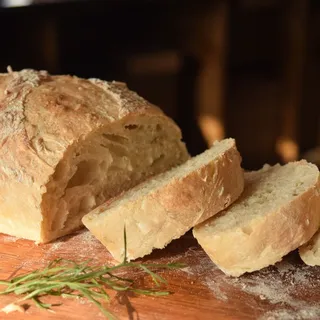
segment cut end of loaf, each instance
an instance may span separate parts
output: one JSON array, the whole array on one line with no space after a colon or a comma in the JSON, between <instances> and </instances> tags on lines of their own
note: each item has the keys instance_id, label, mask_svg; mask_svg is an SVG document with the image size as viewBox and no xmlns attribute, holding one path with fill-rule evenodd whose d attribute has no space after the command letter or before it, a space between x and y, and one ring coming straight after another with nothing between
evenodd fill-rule
<instances>
[{"instance_id":1,"label":"cut end of loaf","mask_svg":"<svg viewBox=\"0 0 320 320\"><path fill-rule=\"evenodd\" d=\"M240 165L241 160L233 139L227 139L216 143L213 147L202 154L189 160L183 164L151 179L133 188L110 203L104 204L88 214L82 219L85 225L107 248L117 261L121 261L124 255L123 240L120 236L123 232L124 227L126 227L127 239L127 256L130 261L150 253L155 248L162 249L171 241L180 237L192 227L217 213L235 200L241 193L243 189L243 172Z\"/></svg>"},{"instance_id":2,"label":"cut end of loaf","mask_svg":"<svg viewBox=\"0 0 320 320\"><path fill-rule=\"evenodd\" d=\"M71 232L82 226L81 218L96 207L112 197L153 175L164 171L187 160L188 155L184 146L179 140L173 127L171 129L165 120L157 117L151 118L138 117L131 120L124 121L119 124L100 129L88 136L84 141L80 141L70 148L58 166L55 173L47 186L47 192L44 196L42 205L45 213L51 211L51 214L44 215L43 226L42 242L46 242Z\"/></svg>"},{"instance_id":3,"label":"cut end of loaf","mask_svg":"<svg viewBox=\"0 0 320 320\"><path fill-rule=\"evenodd\" d=\"M185 146L181 141L181 131L172 120L164 115L162 111L127 88L124 84L93 79L86 80L75 76L51 75L47 72L27 69L0 75L0 103L1 107L0 122L0 232L41 242L47 242L81 227L81 216L110 197L133 186L152 175L166 170L187 160L188 156Z\"/></svg>"},{"instance_id":4,"label":"cut end of loaf","mask_svg":"<svg viewBox=\"0 0 320 320\"><path fill-rule=\"evenodd\" d=\"M319 180L319 171L317 167L304 161L300 161L281 166L266 166L260 171L245 173L245 188L243 194L232 206L215 217L194 228L193 233L197 240L213 261L228 275L238 276L246 272L255 271L281 260L283 256L309 240L319 227L320 223L320 217L317 210L320 205Z\"/></svg>"}]
</instances>

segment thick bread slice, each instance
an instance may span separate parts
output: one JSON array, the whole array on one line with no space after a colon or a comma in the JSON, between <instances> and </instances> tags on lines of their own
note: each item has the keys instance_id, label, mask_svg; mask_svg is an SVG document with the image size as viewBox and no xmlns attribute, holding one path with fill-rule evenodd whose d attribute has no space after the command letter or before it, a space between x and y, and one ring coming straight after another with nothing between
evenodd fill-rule
<instances>
[{"instance_id":1,"label":"thick bread slice","mask_svg":"<svg viewBox=\"0 0 320 320\"><path fill-rule=\"evenodd\" d=\"M320 232L318 229L318 232L312 237L310 241L301 247L299 249L299 253L301 258L307 265L314 266L320 266ZM320 216L320 206L318 210Z\"/></svg>"},{"instance_id":2,"label":"thick bread slice","mask_svg":"<svg viewBox=\"0 0 320 320\"><path fill-rule=\"evenodd\" d=\"M24 70L0 75L0 232L41 242L46 242L68 233L82 226L81 217L108 199L144 180L148 177L165 171L174 166L184 162L189 158L185 146L181 141L181 133L176 124L158 109L131 91L122 83L101 81L96 79L87 80L69 76L51 76L46 71Z\"/></svg>"},{"instance_id":3,"label":"thick bread slice","mask_svg":"<svg viewBox=\"0 0 320 320\"><path fill-rule=\"evenodd\" d=\"M116 260L121 261L124 255L124 245L123 232L125 226L127 237L127 256L130 261L148 254L155 248L163 248L174 239L178 238L195 225L207 219L231 204L241 193L243 189L243 172L240 165L241 159L233 139L228 139L215 143L211 149L179 166L163 174L157 176L133 188L111 203L104 204L85 216L82 221L85 225L107 248Z\"/></svg>"},{"instance_id":4,"label":"thick bread slice","mask_svg":"<svg viewBox=\"0 0 320 320\"><path fill-rule=\"evenodd\" d=\"M281 260L283 256L305 243L310 239L319 227L320 221L319 171L317 167L304 161L299 161L282 166L278 165L271 167L266 165L260 171L245 173L245 188L243 194L232 206L215 217L199 225L193 229L193 233L202 247L217 266L228 275L239 276L244 273L255 271Z\"/></svg>"}]
</instances>

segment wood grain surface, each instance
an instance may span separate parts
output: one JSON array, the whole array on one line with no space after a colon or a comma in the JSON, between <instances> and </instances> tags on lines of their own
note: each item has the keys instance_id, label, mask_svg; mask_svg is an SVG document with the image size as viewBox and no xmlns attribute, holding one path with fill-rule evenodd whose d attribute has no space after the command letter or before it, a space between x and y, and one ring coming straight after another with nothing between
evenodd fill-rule
<instances>
[{"instance_id":1,"label":"wood grain surface","mask_svg":"<svg viewBox=\"0 0 320 320\"><path fill-rule=\"evenodd\" d=\"M261 320L272 319L320 319L320 268L307 266L303 264L296 253L292 253L277 265L249 275L245 275L238 279L225 276L210 260L198 245L193 236L189 233L180 239L173 242L164 250L159 250L142 260L146 262L164 263L169 262L182 262L188 265L181 270L164 271L160 274L168 281L168 285L162 288L173 292L170 296L156 298L114 293L110 292L112 301L107 306L112 313L120 319L161 320L221 319L225 320L236 319L257 319ZM0 234L0 279L6 279L16 274L44 267L52 260L59 257L81 261L92 259L92 264L101 264L112 263L112 258L106 249L86 230L82 230L73 235L63 238L52 244L37 245L32 242ZM37 320L48 319L69 319L73 320L96 319L106 319L94 305L84 300L79 301L59 298L44 301L63 304L53 307L54 313L41 310L31 304L25 313L13 312L7 315L0 311L0 319L8 320L15 319ZM127 275L136 278L140 285L152 286L150 279L142 273L132 274ZM0 296L0 308L14 301L15 296Z\"/></svg>"}]
</instances>

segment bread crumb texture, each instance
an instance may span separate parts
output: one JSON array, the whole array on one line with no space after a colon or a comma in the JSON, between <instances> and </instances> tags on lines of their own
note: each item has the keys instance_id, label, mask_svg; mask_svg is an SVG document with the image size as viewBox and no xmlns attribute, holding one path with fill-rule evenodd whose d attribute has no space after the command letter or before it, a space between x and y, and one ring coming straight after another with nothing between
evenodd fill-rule
<instances>
[{"instance_id":1,"label":"bread crumb texture","mask_svg":"<svg viewBox=\"0 0 320 320\"><path fill-rule=\"evenodd\" d=\"M320 220L319 209L320 205L319 186L319 171L316 166L305 161L300 161L281 166L266 166L258 171L245 173L245 186L244 191L238 200L229 208L194 228L193 232L198 241L214 262L226 273L234 276L238 276L246 272L251 272L275 263L281 260L283 256L307 242L319 228Z\"/></svg>"}]
</instances>

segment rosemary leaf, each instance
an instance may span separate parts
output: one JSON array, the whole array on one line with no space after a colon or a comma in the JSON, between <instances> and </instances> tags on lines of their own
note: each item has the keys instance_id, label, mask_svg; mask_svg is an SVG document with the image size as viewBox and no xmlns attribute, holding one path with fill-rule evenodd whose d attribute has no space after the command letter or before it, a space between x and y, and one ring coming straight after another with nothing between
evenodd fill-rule
<instances>
[{"instance_id":1,"label":"rosemary leaf","mask_svg":"<svg viewBox=\"0 0 320 320\"><path fill-rule=\"evenodd\" d=\"M156 291L140 289L134 289L130 290L133 291L135 293L148 296L165 296L170 295L170 292L166 291Z\"/></svg>"},{"instance_id":2,"label":"rosemary leaf","mask_svg":"<svg viewBox=\"0 0 320 320\"><path fill-rule=\"evenodd\" d=\"M115 318L114 315L104 308L100 302L93 298L91 294L84 289L82 289L80 290L84 297L85 297L90 301L95 304L106 317L110 320L116 320L116 316Z\"/></svg>"},{"instance_id":3,"label":"rosemary leaf","mask_svg":"<svg viewBox=\"0 0 320 320\"><path fill-rule=\"evenodd\" d=\"M51 304L47 304L43 303L37 298L33 297L32 300L34 301L35 305L41 309L45 309L46 310L51 308L52 306Z\"/></svg>"},{"instance_id":4,"label":"rosemary leaf","mask_svg":"<svg viewBox=\"0 0 320 320\"><path fill-rule=\"evenodd\" d=\"M161 283L166 283L166 280L160 276L156 274L149 269L145 266L144 265L140 265L140 268L147 273L152 277L152 279L157 286L160 286Z\"/></svg>"},{"instance_id":5,"label":"rosemary leaf","mask_svg":"<svg viewBox=\"0 0 320 320\"><path fill-rule=\"evenodd\" d=\"M113 290L119 292L132 292L136 294L150 296L166 296L172 292L159 290L160 286L166 284L166 280L154 271L159 270L170 270L185 267L185 265L179 263L159 264L147 264L131 262L127 262L127 242L126 229L124 229L124 259L122 263L114 266L91 266L89 261L79 263L75 261L60 258L50 262L47 267L14 277L8 281L6 280L0 280L0 286L4 286L4 290L0 291L0 295L10 294L14 294L20 297L17 303L28 300L32 300L37 307L50 311L53 306L57 306L57 304L42 303L42 298L47 296L78 299L85 298L97 306L102 313L110 320L116 319L113 314L104 307L102 302L108 302L110 297L106 290ZM127 277L121 277L116 273L128 271L134 272L139 271L151 277L157 288L140 288L136 285L135 280Z\"/></svg>"},{"instance_id":6,"label":"rosemary leaf","mask_svg":"<svg viewBox=\"0 0 320 320\"><path fill-rule=\"evenodd\" d=\"M126 226L124 226L124 236L123 234L124 238L124 258L122 264L125 264L127 261L127 241L126 230Z\"/></svg>"}]
</instances>

